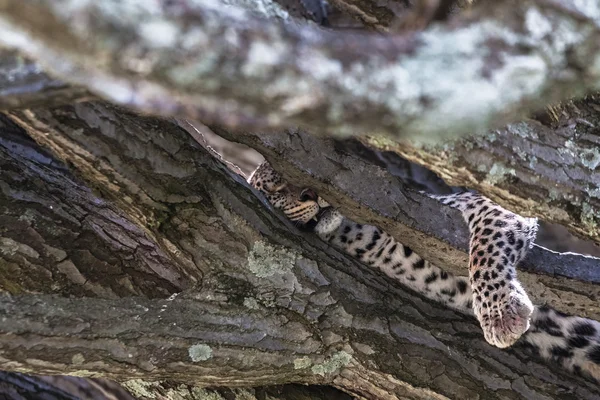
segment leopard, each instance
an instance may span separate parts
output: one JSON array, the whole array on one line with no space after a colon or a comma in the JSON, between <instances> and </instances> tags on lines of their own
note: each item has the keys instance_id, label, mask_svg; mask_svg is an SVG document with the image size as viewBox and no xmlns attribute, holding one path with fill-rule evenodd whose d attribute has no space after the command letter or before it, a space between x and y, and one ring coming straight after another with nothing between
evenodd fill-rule
<instances>
[{"instance_id":1,"label":"leopard","mask_svg":"<svg viewBox=\"0 0 600 400\"><path fill-rule=\"evenodd\" d=\"M488 343L499 348L508 348L519 341L533 352L572 371L600 381L600 323L591 319L568 315L544 305L535 307L517 278L516 266L525 256L533 244L537 233L537 220L518 215L503 208L486 197L469 191L448 195L427 195L445 205L459 210L469 229L469 276L461 276L448 272L424 259L410 248L376 226L358 223L346 217L313 190L290 184L264 160L248 178L248 183L259 192L294 224L303 227L307 226L323 240L366 265L379 270L405 287L429 299L468 315L474 315L479 322Z\"/></svg>"}]
</instances>

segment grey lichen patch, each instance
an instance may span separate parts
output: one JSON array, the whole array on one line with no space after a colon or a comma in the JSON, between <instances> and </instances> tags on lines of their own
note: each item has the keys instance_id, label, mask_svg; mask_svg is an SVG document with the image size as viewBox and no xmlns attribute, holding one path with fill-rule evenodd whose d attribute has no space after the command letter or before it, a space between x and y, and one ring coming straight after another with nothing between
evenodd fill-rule
<instances>
[{"instance_id":1,"label":"grey lichen patch","mask_svg":"<svg viewBox=\"0 0 600 400\"><path fill-rule=\"evenodd\" d=\"M538 139L538 134L532 129L530 127L526 122L521 122L507 125L506 128L508 132L512 134L517 135L523 138L527 138Z\"/></svg>"},{"instance_id":2,"label":"grey lichen patch","mask_svg":"<svg viewBox=\"0 0 600 400\"><path fill-rule=\"evenodd\" d=\"M256 299L252 298L246 297L243 302L244 306L250 309L256 310L260 308L259 304Z\"/></svg>"},{"instance_id":3,"label":"grey lichen patch","mask_svg":"<svg viewBox=\"0 0 600 400\"><path fill-rule=\"evenodd\" d=\"M201 344L196 344L189 348L188 352L190 359L194 362L206 361L212 357L212 350L209 345Z\"/></svg>"},{"instance_id":4,"label":"grey lichen patch","mask_svg":"<svg viewBox=\"0 0 600 400\"><path fill-rule=\"evenodd\" d=\"M157 383L144 381L140 379L132 379L134 380L129 380L122 383L122 386L132 393L132 395L137 398L141 398L156 399L156 389L158 385Z\"/></svg>"},{"instance_id":5,"label":"grey lichen patch","mask_svg":"<svg viewBox=\"0 0 600 400\"><path fill-rule=\"evenodd\" d=\"M176 388L172 389L167 392L167 398L171 399L175 399L177 394L176 391L180 393L186 397L180 397L181 399L200 400L226 400L219 393L213 392L203 388L195 387L191 388L191 397L190 395L190 391L187 386L181 385Z\"/></svg>"},{"instance_id":6,"label":"grey lichen patch","mask_svg":"<svg viewBox=\"0 0 600 400\"><path fill-rule=\"evenodd\" d=\"M600 211L597 210L588 203L583 201L581 208L580 220L588 232L589 235L594 236L598 235L598 220L600 220Z\"/></svg>"},{"instance_id":7,"label":"grey lichen patch","mask_svg":"<svg viewBox=\"0 0 600 400\"><path fill-rule=\"evenodd\" d=\"M18 253L25 256L32 258L39 258L39 253L29 246L25 244L16 241L10 238L0 237L0 254L11 256Z\"/></svg>"},{"instance_id":8,"label":"grey lichen patch","mask_svg":"<svg viewBox=\"0 0 600 400\"><path fill-rule=\"evenodd\" d=\"M600 187L596 187L594 188L590 187L585 189L589 196L597 198L600 198Z\"/></svg>"},{"instance_id":9,"label":"grey lichen patch","mask_svg":"<svg viewBox=\"0 0 600 400\"><path fill-rule=\"evenodd\" d=\"M298 254L289 250L284 247L271 245L263 241L257 241L254 245L249 254L248 259L248 268L258 277L262 278L272 276L277 273L283 273L289 271L294 267Z\"/></svg>"},{"instance_id":10,"label":"grey lichen patch","mask_svg":"<svg viewBox=\"0 0 600 400\"><path fill-rule=\"evenodd\" d=\"M308 357L300 357L302 358L298 358L294 359L294 369L298 370L299 369L305 369L311 366L312 362L310 358Z\"/></svg>"},{"instance_id":11,"label":"grey lichen patch","mask_svg":"<svg viewBox=\"0 0 600 400\"><path fill-rule=\"evenodd\" d=\"M72 364L77 365L83 364L85 362L85 358L84 357L81 353L76 353L78 354L73 355L71 360Z\"/></svg>"},{"instance_id":12,"label":"grey lichen patch","mask_svg":"<svg viewBox=\"0 0 600 400\"><path fill-rule=\"evenodd\" d=\"M595 170L600 164L600 151L596 148L591 149L586 149L582 150L580 157L581 163L583 165L591 170Z\"/></svg>"},{"instance_id":13,"label":"grey lichen patch","mask_svg":"<svg viewBox=\"0 0 600 400\"><path fill-rule=\"evenodd\" d=\"M349 364L352 359L351 355L344 351L339 351L331 356L326 360L322 363L314 365L311 370L314 374L324 376L338 371L344 367Z\"/></svg>"},{"instance_id":14,"label":"grey lichen patch","mask_svg":"<svg viewBox=\"0 0 600 400\"><path fill-rule=\"evenodd\" d=\"M494 163L488 173L485 179L485 182L494 185L505 180L507 175L516 175L515 169L506 167L500 163Z\"/></svg>"}]
</instances>

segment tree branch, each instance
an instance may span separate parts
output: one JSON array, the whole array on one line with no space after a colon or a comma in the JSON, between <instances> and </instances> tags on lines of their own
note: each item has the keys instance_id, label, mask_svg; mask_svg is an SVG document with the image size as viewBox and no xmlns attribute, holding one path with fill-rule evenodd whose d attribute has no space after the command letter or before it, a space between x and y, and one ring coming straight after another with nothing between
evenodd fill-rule
<instances>
[{"instance_id":1,"label":"tree branch","mask_svg":"<svg viewBox=\"0 0 600 400\"><path fill-rule=\"evenodd\" d=\"M242 180L200 148L190 135L168 121L135 115L115 107L99 103L15 112L11 114L39 141L69 162L83 177L126 210L131 222L140 225L184 270L201 270L202 282L171 300L62 298L38 294L0 297L0 368L42 373L57 371L165 379L232 386L295 381L329 383L352 394L368 398L484 398L497 399L507 396L530 398L532 393L550 397L559 393L587 398L600 395L597 386L530 356L519 346L506 351L487 346L474 319L437 305L407 291L375 271L343 255L310 234L299 234L282 218L263 207ZM202 360L208 353L203 345L211 348L211 358ZM26 245L28 237L18 237Z\"/></svg>"},{"instance_id":2,"label":"tree branch","mask_svg":"<svg viewBox=\"0 0 600 400\"><path fill-rule=\"evenodd\" d=\"M583 94L598 84L597 66L600 43L597 21L583 5L566 9L553 3L522 1L507 1L480 9L477 20L463 18L446 27L433 27L424 33L390 37L324 31L314 27L268 22L209 1L179 2L170 6L152 3L142 6L132 0L103 3L77 2L65 7L63 1L47 0L32 1L6 0L1 5L0 42L30 55L63 79L82 85L115 102L158 114L191 117L232 127L273 127L302 124L335 134L362 134L375 131L393 136L449 137L486 129L516 118L549 102ZM35 15L46 15L44 24L38 24Z\"/></svg>"},{"instance_id":3,"label":"tree branch","mask_svg":"<svg viewBox=\"0 0 600 400\"><path fill-rule=\"evenodd\" d=\"M379 226L426 259L458 275L464 275L466 271L468 247L468 230L459 212L443 205L423 194L406 189L405 184L388 170L376 166L353 154L336 150L335 141L316 137L300 130L288 131L286 136L280 133L228 132L213 125L213 130L227 139L241 142L258 150L290 181L298 185L315 188L318 193L340 208L343 213L360 222ZM536 245L519 267L522 271L520 276L534 302L545 302L565 312L574 312L597 319L600 313L596 297L600 295L600 273L598 269L600 259L567 253L557 253ZM591 297L569 294L575 285L581 287ZM557 288L564 293L556 296L550 294ZM574 300L566 306L564 295Z\"/></svg>"},{"instance_id":4,"label":"tree branch","mask_svg":"<svg viewBox=\"0 0 600 400\"><path fill-rule=\"evenodd\" d=\"M0 53L0 109L9 109L31 107L42 105L50 106L84 100L92 97L86 89L68 85L61 81L50 77L42 71L38 64L24 58L13 51L8 51L4 49Z\"/></svg>"},{"instance_id":5,"label":"tree branch","mask_svg":"<svg viewBox=\"0 0 600 400\"><path fill-rule=\"evenodd\" d=\"M563 225L579 236L600 244L600 139L596 129L600 124L600 101L595 94L580 101L566 102L539 116L547 125L531 119L496 130L481 136L470 136L450 145L438 146L418 146L407 141L394 142L376 137L361 139L371 148L395 152L404 158L422 165L439 175L450 185L465 186L475 189L502 205L522 215L538 217L546 221Z\"/></svg>"}]
</instances>

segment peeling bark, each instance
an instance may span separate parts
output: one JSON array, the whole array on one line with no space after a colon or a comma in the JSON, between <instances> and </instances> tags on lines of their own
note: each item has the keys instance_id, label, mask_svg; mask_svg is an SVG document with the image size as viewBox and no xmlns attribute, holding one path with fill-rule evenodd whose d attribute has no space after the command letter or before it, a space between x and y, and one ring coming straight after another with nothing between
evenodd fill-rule
<instances>
[{"instance_id":1,"label":"peeling bark","mask_svg":"<svg viewBox=\"0 0 600 400\"><path fill-rule=\"evenodd\" d=\"M235 174L201 148L186 131L165 120L142 117L102 103L85 103L48 110L11 111L11 115L38 141L69 162L83 179L124 211L126 220L144 230L148 242L162 249L185 272L203 277L196 286L168 299L150 299L146 297L106 298L65 298L50 294L26 293L0 296L0 368L32 373L71 373L120 379L176 380L183 383L233 387L295 382L329 384L357 396L370 399L419 398L529 398L533 395L566 398L593 398L600 394L597 386L533 357L519 346L503 351L486 345L475 319L441 307L405 290L378 273L337 252L312 235L298 233L284 218L260 205L259 200ZM13 172L36 168L68 174L56 161L43 163L20 156L26 150L9 144L3 151L15 155ZM53 192L58 198L82 185L77 179L70 179L71 187ZM108 231L122 229L123 221L116 219L106 221ZM28 236L17 236L22 246L30 244ZM94 208L94 197L84 199ZM20 141L21 146L32 147L31 143ZM1 202L9 208L12 202Z\"/></svg>"},{"instance_id":2,"label":"peeling bark","mask_svg":"<svg viewBox=\"0 0 600 400\"><path fill-rule=\"evenodd\" d=\"M272 127L308 125L319 131L340 135L363 135L368 132L376 132L395 137L448 138L498 127L548 103L584 94L598 85L599 39L596 10L583 4L567 6L551 1L508 1L483 7L474 16L460 17L447 26L435 26L424 32L388 37L358 33L325 31L315 27L270 21L207 0L176 3L139 3L133 0L102 3L85 1L73 3L53 0L30 2L7 0L1 4L0 42L31 56L66 81L79 84L114 102L161 115L191 117L232 127ZM38 24L37 15L45 15L44 24Z\"/></svg>"}]
</instances>

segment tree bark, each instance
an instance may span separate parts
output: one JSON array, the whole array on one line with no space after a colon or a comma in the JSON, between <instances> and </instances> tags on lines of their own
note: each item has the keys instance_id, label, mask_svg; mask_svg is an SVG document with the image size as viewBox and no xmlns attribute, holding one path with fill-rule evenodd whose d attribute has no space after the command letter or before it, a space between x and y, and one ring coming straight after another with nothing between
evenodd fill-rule
<instances>
[{"instance_id":1,"label":"tree bark","mask_svg":"<svg viewBox=\"0 0 600 400\"><path fill-rule=\"evenodd\" d=\"M341 209L343 213L362 223L377 225L400 240L426 259L458 275L464 275L466 271L468 246L468 231L458 211L441 205L424 194L406 189L406 184L387 169L383 169L368 162L359 156L340 149L335 141L316 137L300 130L288 131L286 136L279 133L228 132L213 125L213 130L228 139L241 142L257 149L280 171L291 181L303 186L312 187L329 201ZM600 293L599 259L575 254L554 252L536 245L520 265L520 277L524 282L533 300L539 304L546 303L562 311L598 319L600 315L597 299ZM493 194L491 189L483 187L483 195ZM457 167L456 174L470 173Z\"/></svg>"},{"instance_id":2,"label":"tree bark","mask_svg":"<svg viewBox=\"0 0 600 400\"><path fill-rule=\"evenodd\" d=\"M153 399L168 400L174 399L185 400L260 400L264 399L275 400L351 400L350 396L331 387L317 386L306 386L293 384L253 388L203 388L180 384L149 382L138 380L129 381L125 386L131 390L131 394L114 382L103 379L88 379L71 376L29 376L21 374L0 371L0 398L7 400L38 399L51 400L147 400Z\"/></svg>"},{"instance_id":3,"label":"tree bark","mask_svg":"<svg viewBox=\"0 0 600 400\"><path fill-rule=\"evenodd\" d=\"M103 103L85 103L48 109L13 111L9 114L38 142L71 165L79 177L72 177L65 168L31 142L3 129L0 203L12 224L2 224L1 266L17 265L21 270L4 277L2 289L14 294L0 297L0 368L31 373L69 373L111 377L142 389L154 381L174 380L192 385L240 387L293 382L330 384L353 395L369 399L404 398L531 398L535 396L590 399L600 395L599 387L530 355L520 346L505 351L487 346L474 318L456 313L422 298L324 244L313 235L299 232L263 201L264 208L242 179L200 146L191 135L172 122L151 117L143 117ZM60 241L50 227L67 232L73 229L87 233L85 243L76 238ZM292 178L300 170L280 155L278 167ZM574 284L571 294L562 288L561 296L577 296L584 284ZM23 282L30 269L43 278ZM345 159L334 151L328 161ZM77 256L84 249L96 258ZM65 283L39 285L39 280ZM292 134L290 148L299 147ZM94 188L86 190L80 178Z\"/></svg>"},{"instance_id":4,"label":"tree bark","mask_svg":"<svg viewBox=\"0 0 600 400\"><path fill-rule=\"evenodd\" d=\"M600 246L600 137L595 129L600 123L599 115L600 103L597 94L584 99L571 101L552 107L545 113L538 115L538 120L529 119L488 133L482 136L470 136L450 145L422 147L406 141L394 142L375 137L362 139L372 148L394 152L435 172L451 185L464 186L478 190L507 208L524 215L539 217L546 221L564 225L580 237L593 240Z\"/></svg>"},{"instance_id":5,"label":"tree bark","mask_svg":"<svg viewBox=\"0 0 600 400\"><path fill-rule=\"evenodd\" d=\"M473 16L459 17L447 26L436 26L424 32L385 37L370 34L327 31L303 24L274 22L209 1L154 3L141 7L135 0L113 1L102 5L96 2L36 1L6 0L1 3L0 42L34 57L53 73L70 82L83 85L111 101L156 114L196 118L232 127L275 127L304 125L328 134L359 135L374 131L393 137L418 137L422 140L456 137L497 127L543 107L547 103L581 95L598 86L599 22L593 8L584 3L570 4L547 0L488 3ZM259 4L270 10L275 7L271 1L265 0ZM38 22L38 15L45 15L44 25Z\"/></svg>"}]
</instances>

